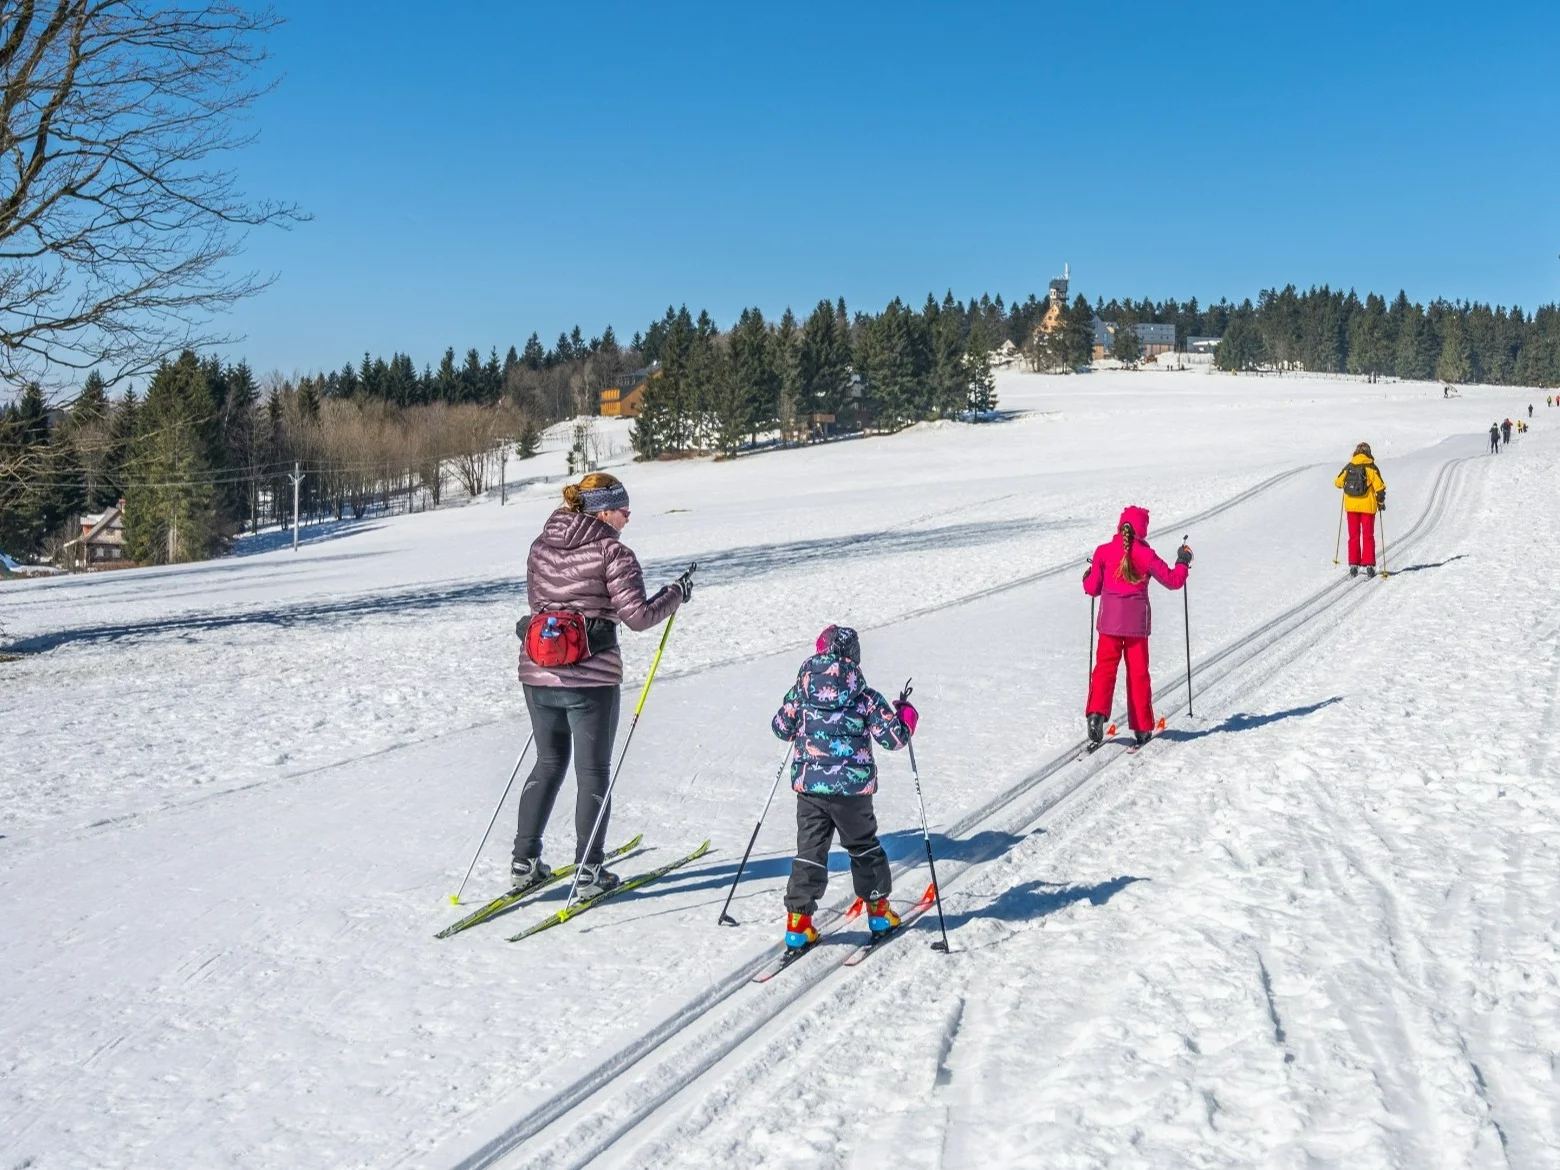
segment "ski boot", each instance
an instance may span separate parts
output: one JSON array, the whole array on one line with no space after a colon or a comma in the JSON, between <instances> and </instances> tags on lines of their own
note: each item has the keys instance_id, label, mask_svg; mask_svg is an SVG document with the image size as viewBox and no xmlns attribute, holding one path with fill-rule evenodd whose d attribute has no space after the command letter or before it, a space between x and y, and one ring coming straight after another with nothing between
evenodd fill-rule
<instances>
[{"instance_id":1,"label":"ski boot","mask_svg":"<svg viewBox=\"0 0 1560 1170\"><path fill-rule=\"evenodd\" d=\"M785 944L788 952L801 953L818 941L819 932L814 928L810 914L791 912L787 916L787 926L785 936Z\"/></svg>"},{"instance_id":2,"label":"ski boot","mask_svg":"<svg viewBox=\"0 0 1560 1170\"><path fill-rule=\"evenodd\" d=\"M511 882L513 891L523 891L548 881L552 876L552 870L538 858L515 860L511 868Z\"/></svg>"},{"instance_id":3,"label":"ski boot","mask_svg":"<svg viewBox=\"0 0 1560 1170\"><path fill-rule=\"evenodd\" d=\"M592 864L581 864L578 869L578 883L576 889L577 897L582 900L596 897L609 892L621 884L619 876L607 871L603 863Z\"/></svg>"},{"instance_id":4,"label":"ski boot","mask_svg":"<svg viewBox=\"0 0 1560 1170\"><path fill-rule=\"evenodd\" d=\"M879 898L868 902L868 924L872 937L876 939L886 936L900 925L900 918L892 908L887 898Z\"/></svg>"},{"instance_id":5,"label":"ski boot","mask_svg":"<svg viewBox=\"0 0 1560 1170\"><path fill-rule=\"evenodd\" d=\"M1356 565L1350 565L1349 576L1352 578L1358 577L1360 566Z\"/></svg>"},{"instance_id":6,"label":"ski boot","mask_svg":"<svg viewBox=\"0 0 1560 1170\"><path fill-rule=\"evenodd\" d=\"M1377 574L1376 568L1374 565L1366 566L1366 576L1373 579Z\"/></svg>"},{"instance_id":7,"label":"ski boot","mask_svg":"<svg viewBox=\"0 0 1560 1170\"><path fill-rule=\"evenodd\" d=\"M1148 743L1153 737L1153 732L1149 730L1134 731L1135 740L1138 747L1141 747Z\"/></svg>"},{"instance_id":8,"label":"ski boot","mask_svg":"<svg viewBox=\"0 0 1560 1170\"><path fill-rule=\"evenodd\" d=\"M1105 731L1105 716L1101 714L1089 714L1087 718L1088 740L1091 748L1097 747L1103 743Z\"/></svg>"}]
</instances>

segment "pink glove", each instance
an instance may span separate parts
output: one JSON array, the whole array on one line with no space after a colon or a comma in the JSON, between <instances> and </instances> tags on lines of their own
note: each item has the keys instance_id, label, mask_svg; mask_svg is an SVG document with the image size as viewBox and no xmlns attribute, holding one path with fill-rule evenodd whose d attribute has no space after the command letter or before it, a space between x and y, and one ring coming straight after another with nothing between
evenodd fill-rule
<instances>
[{"instance_id":1,"label":"pink glove","mask_svg":"<svg viewBox=\"0 0 1560 1170\"><path fill-rule=\"evenodd\" d=\"M894 703L896 713L911 735L915 734L919 718L917 710L909 701L899 700Z\"/></svg>"}]
</instances>

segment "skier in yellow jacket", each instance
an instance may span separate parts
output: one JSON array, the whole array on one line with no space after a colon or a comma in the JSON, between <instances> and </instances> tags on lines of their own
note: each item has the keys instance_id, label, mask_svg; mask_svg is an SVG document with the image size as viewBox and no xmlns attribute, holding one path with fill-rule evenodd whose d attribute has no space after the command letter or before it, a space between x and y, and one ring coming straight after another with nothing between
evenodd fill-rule
<instances>
[{"instance_id":1,"label":"skier in yellow jacket","mask_svg":"<svg viewBox=\"0 0 1560 1170\"><path fill-rule=\"evenodd\" d=\"M1343 490L1343 507L1348 516L1350 576L1357 576L1362 566L1368 576L1375 577L1375 525L1377 512L1385 509L1386 486L1374 462L1369 444L1361 441L1352 457L1336 478L1334 486Z\"/></svg>"}]
</instances>

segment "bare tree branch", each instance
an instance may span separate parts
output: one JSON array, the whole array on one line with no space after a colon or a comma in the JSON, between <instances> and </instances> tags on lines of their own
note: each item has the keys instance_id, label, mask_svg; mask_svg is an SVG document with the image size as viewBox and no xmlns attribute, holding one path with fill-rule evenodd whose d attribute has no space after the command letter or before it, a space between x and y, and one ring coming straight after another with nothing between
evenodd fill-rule
<instances>
[{"instance_id":1,"label":"bare tree branch","mask_svg":"<svg viewBox=\"0 0 1560 1170\"><path fill-rule=\"evenodd\" d=\"M130 0L0 0L0 378L16 387L31 379L55 386L72 371L97 368L108 383L146 371L181 348L208 347L228 339L212 333L212 316L270 283L255 274L228 271L248 227L287 224L307 218L291 205L247 198L222 158L252 141L243 117L268 86L256 80L266 56L262 41L280 22L269 6L252 11L234 0L176 3Z\"/></svg>"}]
</instances>

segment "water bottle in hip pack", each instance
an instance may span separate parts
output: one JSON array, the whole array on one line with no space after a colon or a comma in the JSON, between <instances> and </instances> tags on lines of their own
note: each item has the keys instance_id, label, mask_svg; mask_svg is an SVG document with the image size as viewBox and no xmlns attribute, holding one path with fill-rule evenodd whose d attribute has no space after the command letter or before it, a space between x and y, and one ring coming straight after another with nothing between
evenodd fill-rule
<instances>
[{"instance_id":1,"label":"water bottle in hip pack","mask_svg":"<svg viewBox=\"0 0 1560 1170\"><path fill-rule=\"evenodd\" d=\"M576 664L591 656L591 652L585 618L580 614L567 611L548 611L533 616L526 621L523 639L526 653L533 663L544 668L553 668Z\"/></svg>"}]
</instances>

